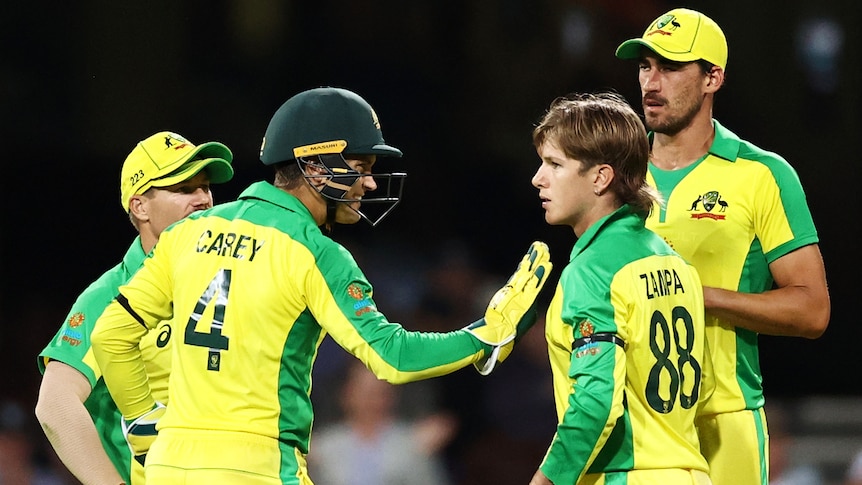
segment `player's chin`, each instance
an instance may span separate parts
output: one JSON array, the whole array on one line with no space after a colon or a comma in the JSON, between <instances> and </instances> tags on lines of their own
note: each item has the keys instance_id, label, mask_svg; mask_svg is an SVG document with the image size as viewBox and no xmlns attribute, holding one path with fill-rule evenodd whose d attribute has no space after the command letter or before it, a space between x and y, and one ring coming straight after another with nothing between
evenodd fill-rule
<instances>
[{"instance_id":1,"label":"player's chin","mask_svg":"<svg viewBox=\"0 0 862 485\"><path fill-rule=\"evenodd\" d=\"M654 130L661 127L663 123L663 118L661 115L661 113L654 109L650 111L645 111L644 116L644 122L648 130Z\"/></svg>"},{"instance_id":2,"label":"player's chin","mask_svg":"<svg viewBox=\"0 0 862 485\"><path fill-rule=\"evenodd\" d=\"M344 205L339 208L336 218L336 222L343 224L354 224L358 222L361 218L358 212L359 206L358 202L357 204L350 204L350 206Z\"/></svg>"},{"instance_id":3,"label":"player's chin","mask_svg":"<svg viewBox=\"0 0 862 485\"><path fill-rule=\"evenodd\" d=\"M560 218L554 215L553 212L549 211L546 210L544 215L546 223L550 225L560 225L564 224L563 220Z\"/></svg>"}]
</instances>

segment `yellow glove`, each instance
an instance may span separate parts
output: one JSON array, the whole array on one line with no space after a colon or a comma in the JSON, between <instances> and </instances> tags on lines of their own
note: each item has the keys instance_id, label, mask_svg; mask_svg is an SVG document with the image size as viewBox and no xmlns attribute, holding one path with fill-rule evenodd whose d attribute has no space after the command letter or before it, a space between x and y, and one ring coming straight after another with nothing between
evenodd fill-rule
<instances>
[{"instance_id":1,"label":"yellow glove","mask_svg":"<svg viewBox=\"0 0 862 485\"><path fill-rule=\"evenodd\" d=\"M494 348L490 356L479 363L474 364L480 374L487 375L492 371L498 361L501 361L511 353L516 337L524 334L535 322L535 311L530 311L552 268L548 247L544 242L537 241L532 244L517 268L504 287L497 291L488 305L484 318L464 328L482 342Z\"/></svg>"},{"instance_id":2,"label":"yellow glove","mask_svg":"<svg viewBox=\"0 0 862 485\"><path fill-rule=\"evenodd\" d=\"M526 333L530 330L537 320L537 312L535 303L530 307L518 323L517 325L515 338L511 341L499 347L499 354L497 357L497 362L502 362L510 355L514 348L514 347Z\"/></svg>"},{"instance_id":3,"label":"yellow glove","mask_svg":"<svg viewBox=\"0 0 862 485\"><path fill-rule=\"evenodd\" d=\"M157 431L156 426L160 418L164 415L166 408L163 404L156 402L154 408L146 413L135 419L130 421L124 419L122 423L122 431L134 457L143 466L146 455L150 447L155 440L157 435Z\"/></svg>"}]
</instances>

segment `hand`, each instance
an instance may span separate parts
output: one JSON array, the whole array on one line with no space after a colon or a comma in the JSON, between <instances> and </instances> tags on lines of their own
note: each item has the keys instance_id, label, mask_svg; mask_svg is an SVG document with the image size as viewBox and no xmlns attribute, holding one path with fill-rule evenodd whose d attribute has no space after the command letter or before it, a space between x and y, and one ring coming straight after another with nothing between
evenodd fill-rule
<instances>
[{"instance_id":1,"label":"hand","mask_svg":"<svg viewBox=\"0 0 862 485\"><path fill-rule=\"evenodd\" d=\"M156 426L160 418L165 414L166 406L156 401L154 408L146 413L131 421L123 420L122 425L122 431L135 459L143 465L147 453L150 447L155 440L157 435L157 431Z\"/></svg>"},{"instance_id":2,"label":"hand","mask_svg":"<svg viewBox=\"0 0 862 485\"><path fill-rule=\"evenodd\" d=\"M510 355L514 348L514 347L521 339L532 327L536 323L538 315L536 309L535 301L532 306L527 310L517 324L516 329L516 334L514 339L500 347L500 350L497 358L497 362L503 362Z\"/></svg>"},{"instance_id":3,"label":"hand","mask_svg":"<svg viewBox=\"0 0 862 485\"><path fill-rule=\"evenodd\" d=\"M490 356L482 362L474 364L479 372L484 375L490 373L496 364L510 354L516 338L524 334L536 322L535 300L548 277L552 268L548 247L545 243L537 241L532 244L517 268L504 287L497 291L490 301L484 318L464 328L479 340L494 347Z\"/></svg>"}]
</instances>

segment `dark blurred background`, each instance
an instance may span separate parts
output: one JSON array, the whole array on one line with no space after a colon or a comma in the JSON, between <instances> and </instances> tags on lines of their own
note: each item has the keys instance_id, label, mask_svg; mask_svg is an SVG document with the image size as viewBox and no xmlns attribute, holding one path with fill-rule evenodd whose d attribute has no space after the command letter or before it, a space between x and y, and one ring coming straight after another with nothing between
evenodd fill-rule
<instances>
[{"instance_id":1,"label":"dark blurred background","mask_svg":"<svg viewBox=\"0 0 862 485\"><path fill-rule=\"evenodd\" d=\"M198 143L215 139L230 146L235 156L236 179L215 189L216 203L233 199L252 181L270 177L257 158L262 135L273 112L293 93L323 85L346 87L365 97L377 110L387 142L405 151L400 167L409 173L402 204L378 227L338 227L334 236L355 251L376 290L375 299L386 314L409 316L410 287L424 287L428 269L465 260L495 284L507 276L532 239L548 240L557 268L563 267L575 238L568 229L546 226L530 177L539 164L530 140L531 128L554 98L572 91L617 90L640 111L635 65L613 57L619 42L639 35L654 18L678 4L657 0L344 1L210 0L127 2L61 2L7 2L0 17L0 106L4 155L1 261L3 288L0 304L0 365L4 368L0 397L20 402L30 412L39 386L36 355L54 334L78 292L121 258L135 233L118 203L120 164L136 142L158 131L173 130ZM820 340L760 337L766 393L777 398L862 396L862 382L855 375L862 332L854 299L858 279L859 189L860 88L860 6L852 0L727 1L686 3L715 19L726 33L730 50L726 86L719 92L714 116L742 137L784 156L798 170L819 231L833 302L831 327ZM451 320L447 330L467 323Z\"/></svg>"}]
</instances>

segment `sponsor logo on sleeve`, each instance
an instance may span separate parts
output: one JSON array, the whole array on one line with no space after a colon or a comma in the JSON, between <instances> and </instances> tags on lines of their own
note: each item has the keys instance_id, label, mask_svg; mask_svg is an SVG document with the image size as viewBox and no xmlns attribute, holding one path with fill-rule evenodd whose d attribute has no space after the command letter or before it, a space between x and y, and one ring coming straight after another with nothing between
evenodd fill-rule
<instances>
[{"instance_id":1,"label":"sponsor logo on sleeve","mask_svg":"<svg viewBox=\"0 0 862 485\"><path fill-rule=\"evenodd\" d=\"M356 316L361 316L361 315L375 310L374 304L370 298L370 294L367 295L361 286L355 283L348 285L347 294L353 299L358 300L352 305Z\"/></svg>"}]
</instances>

